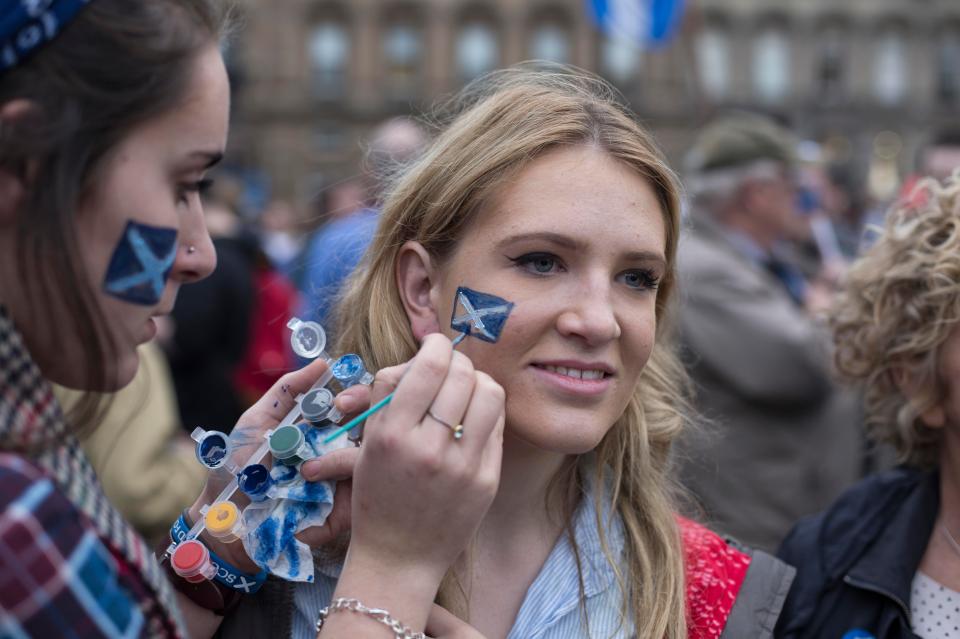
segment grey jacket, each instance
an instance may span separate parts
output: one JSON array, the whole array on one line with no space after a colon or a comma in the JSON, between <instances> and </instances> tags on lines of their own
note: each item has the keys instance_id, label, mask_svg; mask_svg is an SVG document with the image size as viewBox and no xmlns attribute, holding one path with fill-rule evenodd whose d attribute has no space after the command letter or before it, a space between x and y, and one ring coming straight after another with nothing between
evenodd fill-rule
<instances>
[{"instance_id":1,"label":"grey jacket","mask_svg":"<svg viewBox=\"0 0 960 639\"><path fill-rule=\"evenodd\" d=\"M682 239L679 251L680 334L684 358L696 384L696 404L705 426L686 435L680 446L681 479L703 506L707 522L719 532L731 535L750 546L773 552L792 525L801 517L821 510L862 474L862 440L857 396L838 389L832 381L826 336L793 301L776 277L741 254L714 223L700 214Z\"/></svg>"}]
</instances>

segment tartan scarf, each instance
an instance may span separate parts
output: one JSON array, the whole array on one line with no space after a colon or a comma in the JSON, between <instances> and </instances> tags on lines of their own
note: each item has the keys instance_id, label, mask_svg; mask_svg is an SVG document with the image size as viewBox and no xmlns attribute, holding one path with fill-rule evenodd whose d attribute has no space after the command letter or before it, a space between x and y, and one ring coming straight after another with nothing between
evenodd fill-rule
<instances>
[{"instance_id":1,"label":"tartan scarf","mask_svg":"<svg viewBox=\"0 0 960 639\"><path fill-rule=\"evenodd\" d=\"M154 599L138 602L147 621L147 636L187 636L175 602L173 591L152 552L139 535L112 506L104 495L92 468L79 446L77 439L69 432L61 409L53 394L52 388L30 356L6 309L0 306L0 451L16 453L28 458L48 473L67 497L91 522L103 543L126 560L155 595Z\"/></svg>"}]
</instances>

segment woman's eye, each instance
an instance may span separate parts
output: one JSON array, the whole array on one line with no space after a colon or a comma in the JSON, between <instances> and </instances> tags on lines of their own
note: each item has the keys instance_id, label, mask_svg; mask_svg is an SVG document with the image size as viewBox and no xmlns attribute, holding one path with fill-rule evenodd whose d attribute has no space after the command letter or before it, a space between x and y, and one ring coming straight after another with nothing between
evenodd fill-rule
<instances>
[{"instance_id":1,"label":"woman's eye","mask_svg":"<svg viewBox=\"0 0 960 639\"><path fill-rule=\"evenodd\" d=\"M655 290L659 284L659 277L651 271L643 270L634 270L625 272L622 276L623 281L628 287L640 290Z\"/></svg>"},{"instance_id":2,"label":"woman's eye","mask_svg":"<svg viewBox=\"0 0 960 639\"><path fill-rule=\"evenodd\" d=\"M512 259L518 266L532 273L541 274L546 274L554 272L559 269L558 259L550 254L535 253L525 255Z\"/></svg>"},{"instance_id":3,"label":"woman's eye","mask_svg":"<svg viewBox=\"0 0 960 639\"><path fill-rule=\"evenodd\" d=\"M178 200L182 203L187 203L191 195L196 194L203 194L213 185L213 179L209 178L205 178L197 181L181 184L178 189Z\"/></svg>"}]
</instances>

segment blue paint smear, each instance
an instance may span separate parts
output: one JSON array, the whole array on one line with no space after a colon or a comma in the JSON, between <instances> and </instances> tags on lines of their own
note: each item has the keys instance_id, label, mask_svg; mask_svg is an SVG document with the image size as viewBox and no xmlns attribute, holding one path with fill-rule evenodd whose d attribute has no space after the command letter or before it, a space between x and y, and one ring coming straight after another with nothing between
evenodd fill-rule
<instances>
[{"instance_id":1,"label":"blue paint smear","mask_svg":"<svg viewBox=\"0 0 960 639\"><path fill-rule=\"evenodd\" d=\"M271 471L271 476L276 483L286 483L295 479L297 475L297 471L294 467L281 464L276 464Z\"/></svg>"},{"instance_id":2,"label":"blue paint smear","mask_svg":"<svg viewBox=\"0 0 960 639\"><path fill-rule=\"evenodd\" d=\"M257 545L257 549L253 560L263 568L267 568L269 564L277 555L277 520L272 516L266 519L258 528L256 532Z\"/></svg>"},{"instance_id":3,"label":"blue paint smear","mask_svg":"<svg viewBox=\"0 0 960 639\"><path fill-rule=\"evenodd\" d=\"M131 220L127 224L108 265L103 284L105 292L121 300L135 304L149 306L157 304L161 299L176 257L177 245L177 230L172 228L154 227L138 223Z\"/></svg>"},{"instance_id":4,"label":"blue paint smear","mask_svg":"<svg viewBox=\"0 0 960 639\"><path fill-rule=\"evenodd\" d=\"M457 290L450 325L452 329L494 344L499 338L508 317L515 304L493 295L475 291L466 287L459 287Z\"/></svg>"},{"instance_id":5,"label":"blue paint smear","mask_svg":"<svg viewBox=\"0 0 960 639\"><path fill-rule=\"evenodd\" d=\"M289 576L294 579L300 572L300 559L298 551L297 542L294 536L298 528L301 521L306 517L308 505L296 502L288 502L288 508L284 516L281 535L280 536L280 547L285 554L290 567Z\"/></svg>"}]
</instances>

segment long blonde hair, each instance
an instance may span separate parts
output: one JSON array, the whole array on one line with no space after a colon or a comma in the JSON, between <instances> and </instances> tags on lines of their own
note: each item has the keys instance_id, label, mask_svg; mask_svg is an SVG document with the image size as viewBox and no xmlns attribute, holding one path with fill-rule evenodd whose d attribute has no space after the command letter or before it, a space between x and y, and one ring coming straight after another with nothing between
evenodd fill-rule
<instances>
[{"instance_id":1,"label":"long blonde hair","mask_svg":"<svg viewBox=\"0 0 960 639\"><path fill-rule=\"evenodd\" d=\"M555 147L583 145L601 148L648 180L656 194L665 219L667 268L660 284L656 306L658 321L657 343L624 412L597 447L591 464L582 455L560 479L565 484L560 492L580 501L579 481L586 472L594 473L595 486L612 486L612 491L594 490L605 554L624 593L624 616L633 620L639 637L678 639L686 636L683 560L669 477L669 449L684 423L682 392L687 380L668 342L664 317L675 281L675 260L680 220L679 183L652 140L604 81L569 68L541 70L523 67L497 72L468 87L451 102L446 126L425 154L402 174L383 203L379 228L362 264L347 285L340 307L339 350L359 353L374 369L409 360L418 350L395 281L395 261L404 242L418 240L440 265L455 249L469 223L502 184L543 153ZM599 514L613 508L623 519L625 536L624 557L611 556ZM573 509L568 507L565 511L568 534ZM450 598L449 585L441 588L441 599Z\"/></svg>"}]
</instances>

